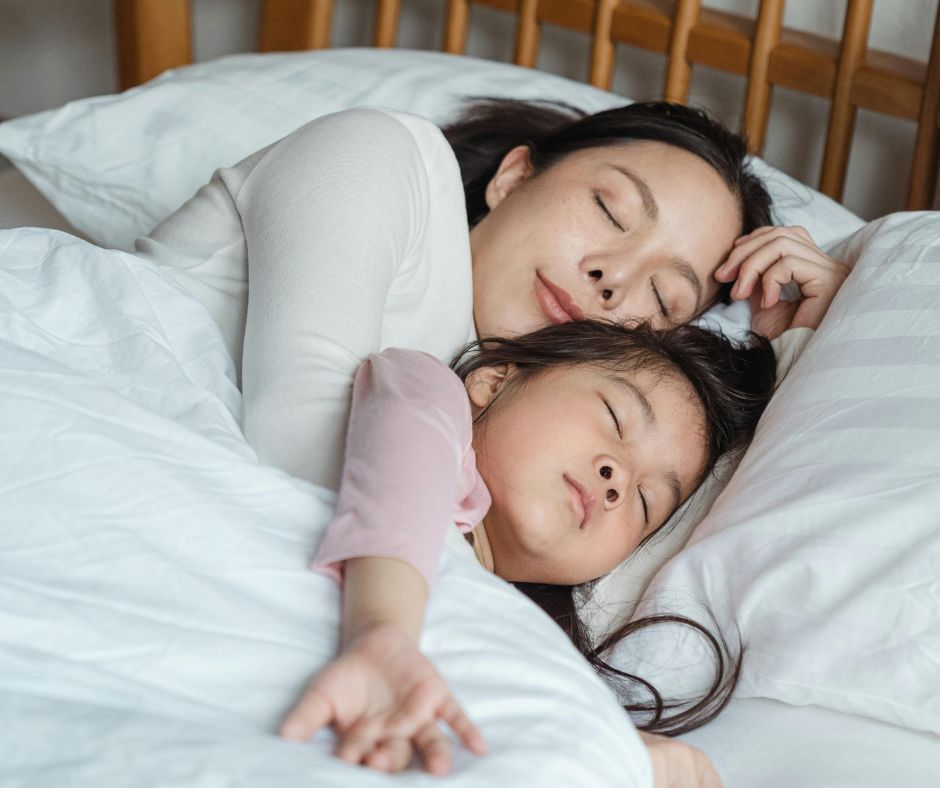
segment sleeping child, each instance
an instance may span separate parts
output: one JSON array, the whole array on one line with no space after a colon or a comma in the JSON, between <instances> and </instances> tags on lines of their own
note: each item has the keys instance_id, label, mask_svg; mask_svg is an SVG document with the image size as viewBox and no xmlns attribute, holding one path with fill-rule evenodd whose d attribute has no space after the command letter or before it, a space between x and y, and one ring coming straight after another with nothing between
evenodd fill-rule
<instances>
[{"instance_id":1,"label":"sleeping child","mask_svg":"<svg viewBox=\"0 0 940 788\"><path fill-rule=\"evenodd\" d=\"M691 325L658 332L647 326L576 320L511 339L481 340L449 368L430 355L392 348L368 358L356 375L343 475L335 515L314 559L314 567L343 581L342 655L316 676L300 703L282 724L282 735L301 740L331 722L341 734L340 758L393 772L405 767L417 748L430 772L445 773L450 767L450 744L436 720L444 720L472 752L483 752L483 739L417 646L425 605L444 546L446 526L465 532L481 565L509 581L523 585L538 602L538 587L553 595L608 573L666 521L727 452L746 444L774 388L776 363L769 341L756 336L745 346Z\"/></svg>"}]
</instances>

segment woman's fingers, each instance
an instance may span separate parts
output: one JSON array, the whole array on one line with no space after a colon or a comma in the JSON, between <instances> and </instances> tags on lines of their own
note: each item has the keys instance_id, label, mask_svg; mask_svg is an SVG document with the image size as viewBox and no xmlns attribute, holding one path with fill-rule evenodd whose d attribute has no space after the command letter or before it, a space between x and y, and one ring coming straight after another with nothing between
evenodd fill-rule
<instances>
[{"instance_id":1,"label":"woman's fingers","mask_svg":"<svg viewBox=\"0 0 940 788\"><path fill-rule=\"evenodd\" d=\"M724 262L715 273L716 280L723 282L730 282L740 278L747 269L752 268L762 260L765 268L778 258L786 254L798 255L813 259L818 258L827 259L802 227L769 227L760 229L748 236L743 236Z\"/></svg>"},{"instance_id":2,"label":"woman's fingers","mask_svg":"<svg viewBox=\"0 0 940 788\"><path fill-rule=\"evenodd\" d=\"M334 719L334 711L330 704L325 697L316 691L315 687L310 687L299 702L283 721L278 732L284 738L295 741L303 741L308 739L320 729L329 724Z\"/></svg>"},{"instance_id":3,"label":"woman's fingers","mask_svg":"<svg viewBox=\"0 0 940 788\"><path fill-rule=\"evenodd\" d=\"M451 746L447 737L435 721L428 724L421 729L414 738L415 745L428 771L436 775L444 775L449 773L451 766Z\"/></svg>"},{"instance_id":4,"label":"woman's fingers","mask_svg":"<svg viewBox=\"0 0 940 788\"><path fill-rule=\"evenodd\" d=\"M739 300L748 297L763 274L772 266L784 258L797 259L820 264L834 264L819 251L791 238L776 238L754 251L740 266L735 284L731 292L732 298Z\"/></svg>"}]
</instances>

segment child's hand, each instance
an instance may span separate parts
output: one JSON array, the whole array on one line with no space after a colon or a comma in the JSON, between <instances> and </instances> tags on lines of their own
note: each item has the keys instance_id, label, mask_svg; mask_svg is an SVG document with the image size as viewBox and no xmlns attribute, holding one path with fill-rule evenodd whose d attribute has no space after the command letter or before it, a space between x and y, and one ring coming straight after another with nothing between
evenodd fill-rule
<instances>
[{"instance_id":1,"label":"child's hand","mask_svg":"<svg viewBox=\"0 0 940 788\"><path fill-rule=\"evenodd\" d=\"M299 741L307 739L324 726L332 723L338 734L336 754L343 760L388 772L400 771L408 766L416 748L428 771L441 776L451 768L451 748L448 738L438 725L439 719L447 723L468 749L477 754L485 754L486 746L482 736L460 707L441 676L405 633L390 624L380 624L364 631L348 644L343 653L319 672L309 684L302 699L283 721L279 733L286 738Z\"/></svg>"},{"instance_id":2,"label":"child's hand","mask_svg":"<svg viewBox=\"0 0 940 788\"><path fill-rule=\"evenodd\" d=\"M721 788L721 781L709 758L703 752L681 742L664 736L639 731L640 735L649 752L653 768L653 788Z\"/></svg>"},{"instance_id":3,"label":"child's hand","mask_svg":"<svg viewBox=\"0 0 940 788\"><path fill-rule=\"evenodd\" d=\"M829 257L818 248L807 231L801 227L779 227L765 226L737 239L729 257L715 273L715 278L721 282L736 281L730 295L735 301L751 297L752 313L752 330L773 340L787 329L802 327L817 328L836 293L851 270L848 266ZM780 301L781 288L791 282L798 284L802 298L799 302Z\"/></svg>"}]
</instances>

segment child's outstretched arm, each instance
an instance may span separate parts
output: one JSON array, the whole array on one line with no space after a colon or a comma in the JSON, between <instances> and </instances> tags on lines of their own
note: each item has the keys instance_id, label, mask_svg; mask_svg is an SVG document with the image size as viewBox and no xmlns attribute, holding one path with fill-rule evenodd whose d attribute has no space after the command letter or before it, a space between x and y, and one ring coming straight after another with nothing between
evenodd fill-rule
<instances>
[{"instance_id":1,"label":"child's outstretched arm","mask_svg":"<svg viewBox=\"0 0 940 788\"><path fill-rule=\"evenodd\" d=\"M450 766L450 745L436 723L443 718L472 752L486 751L482 737L457 704L441 676L417 648L426 602L443 546L445 529L457 522L471 526L483 515L490 501L472 462L470 412L464 388L453 373L432 357L409 351L389 350L370 358L357 375L347 443L346 463L335 516L314 560L314 567L344 580L341 655L314 677L300 702L284 720L280 733L291 739L304 739L331 723L341 735L337 754L345 760L388 771L404 769L416 748L430 771L443 774Z\"/></svg>"}]
</instances>

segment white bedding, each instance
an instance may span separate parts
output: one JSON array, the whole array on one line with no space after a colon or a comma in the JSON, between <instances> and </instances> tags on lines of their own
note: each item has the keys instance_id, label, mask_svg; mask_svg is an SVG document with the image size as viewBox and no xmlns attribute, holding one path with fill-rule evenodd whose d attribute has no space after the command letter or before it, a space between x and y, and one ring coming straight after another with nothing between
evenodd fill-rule
<instances>
[{"instance_id":1,"label":"white bedding","mask_svg":"<svg viewBox=\"0 0 940 788\"><path fill-rule=\"evenodd\" d=\"M334 654L337 641L338 587L306 566L331 511L333 495L258 463L237 427L239 399L221 337L205 310L143 261L48 230L6 230L0 234L0 492L3 502L0 542L0 781L5 785L389 785L396 779L345 765L328 754L329 735L309 745L281 742L271 733L313 672ZM422 644L487 738L492 754L477 760L460 751L452 785L650 785L649 761L635 731L615 699L551 620L512 587L482 569L458 536L445 556ZM415 771L408 783L438 782Z\"/></svg>"}]
</instances>

